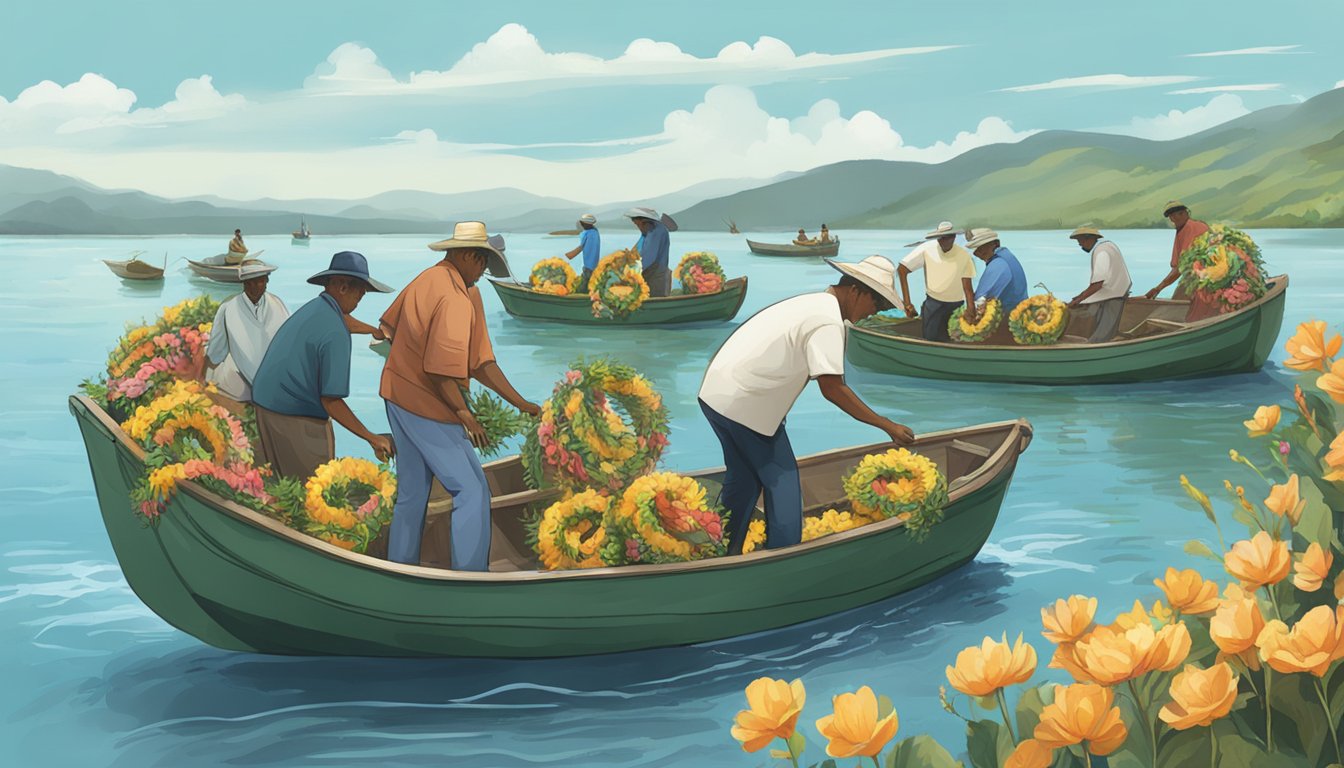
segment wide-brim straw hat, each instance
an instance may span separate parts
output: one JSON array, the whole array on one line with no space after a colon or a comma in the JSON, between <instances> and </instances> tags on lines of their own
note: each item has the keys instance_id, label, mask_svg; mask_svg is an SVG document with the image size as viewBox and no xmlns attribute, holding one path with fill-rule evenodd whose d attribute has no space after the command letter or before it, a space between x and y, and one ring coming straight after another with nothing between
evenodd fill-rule
<instances>
[{"instance_id":1,"label":"wide-brim straw hat","mask_svg":"<svg viewBox=\"0 0 1344 768\"><path fill-rule=\"evenodd\" d=\"M1181 210L1189 210L1185 204L1178 200L1174 200L1168 202L1165 206L1163 212L1164 217L1170 216L1174 212Z\"/></svg>"},{"instance_id":2,"label":"wide-brim straw hat","mask_svg":"<svg viewBox=\"0 0 1344 768\"><path fill-rule=\"evenodd\" d=\"M643 218L660 222L667 228L669 232L674 232L678 230L678 225L667 213L659 213L655 209L647 207L633 207L624 212L622 215L630 219Z\"/></svg>"},{"instance_id":3,"label":"wide-brim straw hat","mask_svg":"<svg viewBox=\"0 0 1344 768\"><path fill-rule=\"evenodd\" d=\"M506 278L511 275L504 255L505 245L503 238L497 235L493 236L489 235L485 224L479 221L456 222L452 237L429 244L430 249L436 251L446 251L463 248L475 249L485 253L487 260L487 268L491 275L498 278Z\"/></svg>"},{"instance_id":4,"label":"wide-brim straw hat","mask_svg":"<svg viewBox=\"0 0 1344 768\"><path fill-rule=\"evenodd\" d=\"M924 238L926 240L958 235L963 233L963 230L954 228L953 224L949 221L943 221L933 230L927 233Z\"/></svg>"},{"instance_id":5,"label":"wide-brim straw hat","mask_svg":"<svg viewBox=\"0 0 1344 768\"><path fill-rule=\"evenodd\" d=\"M360 253L349 251L343 251L333 255L329 268L310 277L307 282L311 284L325 285L328 278L335 276L347 276L359 279L366 283L372 291L384 293L391 293L394 289L387 285L372 278L369 273L367 259Z\"/></svg>"},{"instance_id":6,"label":"wide-brim straw hat","mask_svg":"<svg viewBox=\"0 0 1344 768\"><path fill-rule=\"evenodd\" d=\"M592 214L585 214L580 216L578 220L579 224L584 224L595 225L597 221L596 217Z\"/></svg>"},{"instance_id":7,"label":"wide-brim straw hat","mask_svg":"<svg viewBox=\"0 0 1344 768\"><path fill-rule=\"evenodd\" d=\"M275 271L278 267L259 261L251 261L243 263L239 270L239 280L245 281L265 276Z\"/></svg>"},{"instance_id":8,"label":"wide-brim straw hat","mask_svg":"<svg viewBox=\"0 0 1344 768\"><path fill-rule=\"evenodd\" d=\"M967 248L973 250L981 246L1000 239L999 234L991 229L985 229L981 228L968 231L968 238L966 244Z\"/></svg>"},{"instance_id":9,"label":"wide-brim straw hat","mask_svg":"<svg viewBox=\"0 0 1344 768\"><path fill-rule=\"evenodd\" d=\"M842 273L854 278L875 291L890 303L892 307L902 306L903 302L898 295L895 287L896 271L894 264L886 257L872 254L856 264L825 259L826 263Z\"/></svg>"},{"instance_id":10,"label":"wide-brim straw hat","mask_svg":"<svg viewBox=\"0 0 1344 768\"><path fill-rule=\"evenodd\" d=\"M1101 233L1096 228L1089 226L1081 226L1074 230L1069 236L1070 239L1078 239L1085 236L1089 236L1098 238L1102 237Z\"/></svg>"}]
</instances>

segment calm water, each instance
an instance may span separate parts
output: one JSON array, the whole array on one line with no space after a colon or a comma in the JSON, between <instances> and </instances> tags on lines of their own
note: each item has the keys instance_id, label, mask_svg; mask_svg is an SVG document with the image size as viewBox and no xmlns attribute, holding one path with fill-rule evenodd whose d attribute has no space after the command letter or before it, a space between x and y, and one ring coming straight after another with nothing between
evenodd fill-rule
<instances>
[{"instance_id":1,"label":"calm water","mask_svg":"<svg viewBox=\"0 0 1344 768\"><path fill-rule=\"evenodd\" d=\"M1099 596L1109 617L1135 596L1157 597L1150 580L1169 564L1191 565L1181 544L1209 532L1202 515L1186 507L1176 476L1185 471L1211 490L1228 473L1227 447L1247 448L1241 422L1259 404L1284 401L1292 386L1281 343L1261 373L1182 383L1060 388L942 383L852 371L851 384L876 408L921 431L1027 416L1036 429L989 542L976 562L916 593L787 630L703 646L572 660L509 662L278 658L218 652L169 627L141 604L124 582L100 522L83 448L65 399L80 379L98 371L121 325L202 290L224 299L231 289L190 278L178 262L160 287L122 284L97 261L140 248L169 259L218 253L227 238L0 238L3 395L0 399L0 518L5 532L0 548L1 741L14 764L151 766L222 765L760 765L727 735L747 682L760 675L805 679L809 690L806 733L834 695L866 683L896 700L903 736L928 731L958 752L963 741L959 721L938 709L937 690L956 651L988 634L1024 632L1042 651L1038 607L1077 590ZM703 365L732 324L677 330L587 330L523 322L507 317L488 288L485 299L499 363L526 396L541 399L567 363L579 354L612 353L652 375L673 412L672 444L664 463L678 470L719 463L717 444L694 404ZM288 238L248 238L278 269L270 285L293 309L316 293L304 281L341 248L368 255L375 276L399 288L434 258L423 245L439 236L316 238L310 248L292 247ZM1305 318L1344 321L1337 234L1329 231L1258 231L1271 271L1292 273L1283 337ZM673 253L705 248L719 254L728 272L752 278L740 321L770 302L827 285L837 275L822 263L752 257L739 236L676 233ZM1023 232L1004 236L1036 281L1067 297L1085 286L1088 258L1061 232ZM790 437L801 453L880 439L881 433L848 420L810 389L789 416ZM1166 273L1170 231L1115 232L1141 293ZM371 426L387 426L376 391L381 359L357 343L351 406ZM841 233L848 261L877 251L895 256L917 233ZM516 269L573 246L570 240L514 235L508 247ZM374 322L391 298L373 294L355 314ZM365 445L338 430L341 451L364 455ZM607 230L609 247L633 241L633 229Z\"/></svg>"}]
</instances>

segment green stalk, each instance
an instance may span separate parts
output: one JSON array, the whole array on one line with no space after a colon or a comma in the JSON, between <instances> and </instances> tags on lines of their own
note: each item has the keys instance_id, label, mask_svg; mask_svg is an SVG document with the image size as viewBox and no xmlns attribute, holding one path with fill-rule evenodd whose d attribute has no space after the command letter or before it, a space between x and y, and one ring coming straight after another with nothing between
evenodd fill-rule
<instances>
[{"instance_id":1,"label":"green stalk","mask_svg":"<svg viewBox=\"0 0 1344 768\"><path fill-rule=\"evenodd\" d=\"M869 758L873 761L875 768L881 768L881 766L876 756L872 756Z\"/></svg>"},{"instance_id":2,"label":"green stalk","mask_svg":"<svg viewBox=\"0 0 1344 768\"><path fill-rule=\"evenodd\" d=\"M1217 744L1212 724L1208 727L1211 749L1211 757L1210 768L1217 768Z\"/></svg>"},{"instance_id":3,"label":"green stalk","mask_svg":"<svg viewBox=\"0 0 1344 768\"><path fill-rule=\"evenodd\" d=\"M1134 678L1130 679L1127 684L1135 705L1139 719L1144 725L1145 732L1151 745L1152 765L1157 766L1157 739L1155 726L1148 714L1148 710L1138 693Z\"/></svg>"},{"instance_id":4,"label":"green stalk","mask_svg":"<svg viewBox=\"0 0 1344 768\"><path fill-rule=\"evenodd\" d=\"M1271 699L1272 689L1272 671L1268 665L1264 665L1264 670L1265 692L1266 732L1267 744L1267 752L1274 753L1274 746L1272 730L1272 703Z\"/></svg>"},{"instance_id":5,"label":"green stalk","mask_svg":"<svg viewBox=\"0 0 1344 768\"><path fill-rule=\"evenodd\" d=\"M1085 766L1087 768L1092 768L1091 753L1085 740L1082 744L1084 750Z\"/></svg>"},{"instance_id":6,"label":"green stalk","mask_svg":"<svg viewBox=\"0 0 1344 768\"><path fill-rule=\"evenodd\" d=\"M1000 688L996 693L997 698L1002 716L1006 727L1015 746L1018 741L1011 724L1005 696L1004 689Z\"/></svg>"},{"instance_id":7,"label":"green stalk","mask_svg":"<svg viewBox=\"0 0 1344 768\"><path fill-rule=\"evenodd\" d=\"M1344 755L1341 751L1337 727L1331 713L1324 688L1323 681L1318 677L1315 679L1316 689L1326 716L1326 720L1331 734L1332 740L1336 755L1337 762L1344 762Z\"/></svg>"},{"instance_id":8,"label":"green stalk","mask_svg":"<svg viewBox=\"0 0 1344 768\"><path fill-rule=\"evenodd\" d=\"M789 755L793 768L799 768L798 756L793 753L793 749L788 739L781 739L785 741L786 749Z\"/></svg>"}]
</instances>

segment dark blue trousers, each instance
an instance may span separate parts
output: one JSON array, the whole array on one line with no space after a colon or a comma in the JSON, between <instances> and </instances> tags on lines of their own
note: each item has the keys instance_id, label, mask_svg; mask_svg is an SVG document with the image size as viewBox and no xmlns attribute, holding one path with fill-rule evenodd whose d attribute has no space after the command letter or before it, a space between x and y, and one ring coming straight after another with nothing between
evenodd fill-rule
<instances>
[{"instance_id":1,"label":"dark blue trousers","mask_svg":"<svg viewBox=\"0 0 1344 768\"><path fill-rule=\"evenodd\" d=\"M718 502L729 514L726 530L729 540L729 554L741 554L750 521L757 501L763 490L766 521L766 548L770 549L794 545L801 541L802 525L802 503L800 479L795 457L782 422L774 436L762 435L717 413L700 400L700 406L722 446L726 473Z\"/></svg>"},{"instance_id":2,"label":"dark blue trousers","mask_svg":"<svg viewBox=\"0 0 1344 768\"><path fill-rule=\"evenodd\" d=\"M930 341L951 342L948 326L952 314L959 307L963 306L964 301L952 302L946 302L926 297L921 308L923 338Z\"/></svg>"}]
</instances>

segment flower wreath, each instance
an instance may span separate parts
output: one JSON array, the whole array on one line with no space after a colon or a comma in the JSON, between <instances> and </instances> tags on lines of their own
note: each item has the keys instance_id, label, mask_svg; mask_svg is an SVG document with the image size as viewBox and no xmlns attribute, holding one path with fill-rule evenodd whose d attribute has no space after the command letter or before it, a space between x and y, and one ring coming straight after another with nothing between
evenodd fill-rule
<instances>
[{"instance_id":1,"label":"flower wreath","mask_svg":"<svg viewBox=\"0 0 1344 768\"><path fill-rule=\"evenodd\" d=\"M1053 345L1062 336L1067 324L1069 314L1067 304L1048 293L1029 297L1017 305L1009 314L1009 327L1016 342L1023 345Z\"/></svg>"},{"instance_id":2,"label":"flower wreath","mask_svg":"<svg viewBox=\"0 0 1344 768\"><path fill-rule=\"evenodd\" d=\"M323 464L306 483L304 507L308 520L305 531L311 535L347 550L363 553L386 524L391 520L396 491L396 480L386 468L364 459L345 457Z\"/></svg>"},{"instance_id":3,"label":"flower wreath","mask_svg":"<svg viewBox=\"0 0 1344 768\"><path fill-rule=\"evenodd\" d=\"M801 541L806 542L844 531L864 526L884 519L851 511L840 511L833 508L826 510L820 517L808 517L804 519ZM758 517L750 521L743 548L744 554L760 549L766 541L766 533L765 522Z\"/></svg>"},{"instance_id":4,"label":"flower wreath","mask_svg":"<svg viewBox=\"0 0 1344 768\"><path fill-rule=\"evenodd\" d=\"M725 274L716 255L710 252L689 252L683 256L673 273L673 278L680 282L683 294L707 294L721 291L726 280Z\"/></svg>"},{"instance_id":5,"label":"flower wreath","mask_svg":"<svg viewBox=\"0 0 1344 768\"><path fill-rule=\"evenodd\" d=\"M855 468L843 478L842 485L856 513L876 519L901 517L913 537L922 540L942 518L944 508L948 502L948 487L946 479L932 460L903 448L865 456Z\"/></svg>"},{"instance_id":6,"label":"flower wreath","mask_svg":"<svg viewBox=\"0 0 1344 768\"><path fill-rule=\"evenodd\" d=\"M1002 303L997 299L989 299L980 314L979 321L973 325L966 322L963 318L965 307L961 306L954 311L949 321L948 329L952 340L956 342L969 343L983 341L998 329L1003 319Z\"/></svg>"},{"instance_id":7,"label":"flower wreath","mask_svg":"<svg viewBox=\"0 0 1344 768\"><path fill-rule=\"evenodd\" d=\"M1260 249L1245 232L1216 223L1205 233L1196 239L1181 255L1178 266L1182 274L1181 285L1190 293L1212 294L1226 311L1237 309L1262 297L1267 289Z\"/></svg>"},{"instance_id":8,"label":"flower wreath","mask_svg":"<svg viewBox=\"0 0 1344 768\"><path fill-rule=\"evenodd\" d=\"M722 556L726 551L722 516L706 502L706 490L694 479L673 473L659 472L637 478L625 492L608 519L601 555L607 565L679 562Z\"/></svg>"},{"instance_id":9,"label":"flower wreath","mask_svg":"<svg viewBox=\"0 0 1344 768\"><path fill-rule=\"evenodd\" d=\"M559 296L567 296L573 294L578 289L579 277L567 261L563 258L555 257L540 261L533 267L530 278L530 283L534 291Z\"/></svg>"},{"instance_id":10,"label":"flower wreath","mask_svg":"<svg viewBox=\"0 0 1344 768\"><path fill-rule=\"evenodd\" d=\"M590 489L556 502L546 509L531 531L533 547L543 568L549 570L592 568L604 565L600 552L606 540L605 522L612 501L610 497Z\"/></svg>"},{"instance_id":11,"label":"flower wreath","mask_svg":"<svg viewBox=\"0 0 1344 768\"><path fill-rule=\"evenodd\" d=\"M589 293L594 317L620 319L628 316L640 308L649 295L649 288L642 275L638 250L630 249L609 254L600 261L590 278Z\"/></svg>"}]
</instances>

